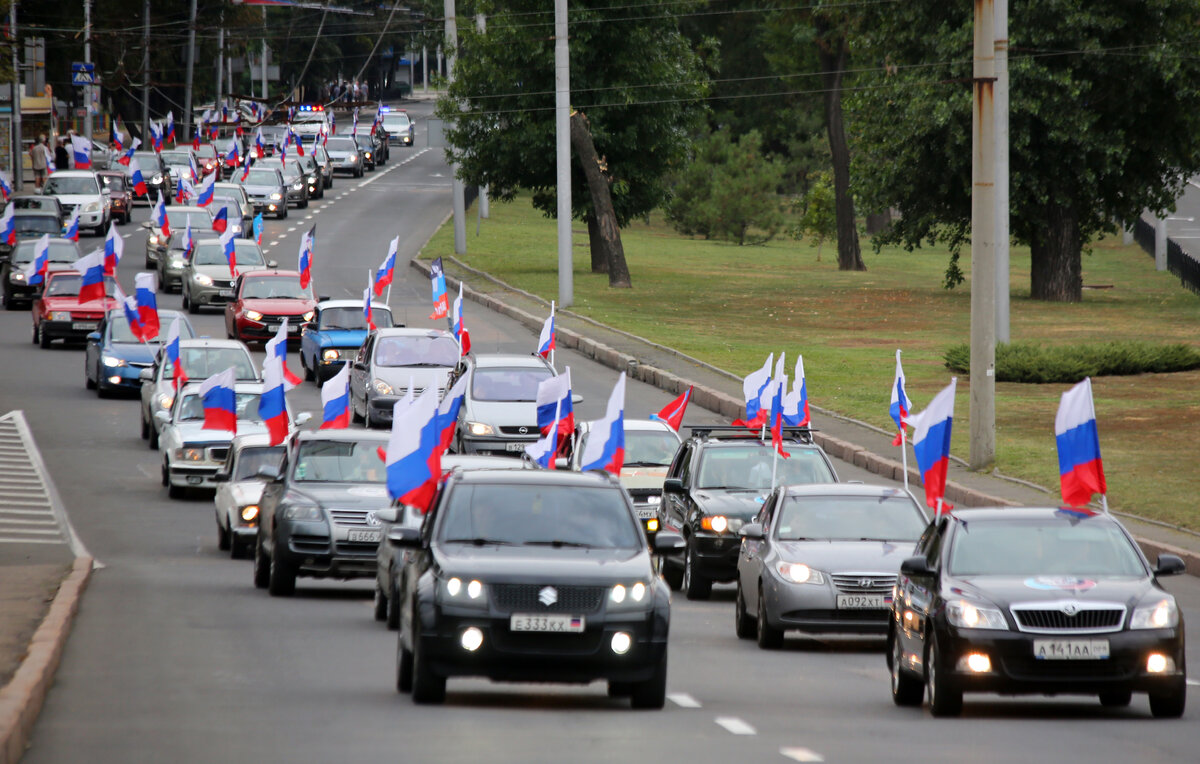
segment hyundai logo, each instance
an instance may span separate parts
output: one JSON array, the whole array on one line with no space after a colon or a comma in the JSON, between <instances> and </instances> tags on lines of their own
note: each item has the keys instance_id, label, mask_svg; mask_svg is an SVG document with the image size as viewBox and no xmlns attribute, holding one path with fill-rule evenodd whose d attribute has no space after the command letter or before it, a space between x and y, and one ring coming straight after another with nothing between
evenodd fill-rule
<instances>
[{"instance_id":1,"label":"hyundai logo","mask_svg":"<svg viewBox=\"0 0 1200 764\"><path fill-rule=\"evenodd\" d=\"M544 606L549 607L557 602L557 592L555 588L548 586L540 590L538 594L538 599Z\"/></svg>"},{"instance_id":2,"label":"hyundai logo","mask_svg":"<svg viewBox=\"0 0 1200 764\"><path fill-rule=\"evenodd\" d=\"M872 579L868 578L861 578L858 582L859 586L863 588L869 588L872 584Z\"/></svg>"}]
</instances>

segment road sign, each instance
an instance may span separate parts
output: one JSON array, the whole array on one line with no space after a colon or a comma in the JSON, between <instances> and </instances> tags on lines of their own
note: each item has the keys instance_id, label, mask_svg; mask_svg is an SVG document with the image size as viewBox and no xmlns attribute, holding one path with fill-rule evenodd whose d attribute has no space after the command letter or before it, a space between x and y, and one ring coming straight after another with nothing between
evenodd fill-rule
<instances>
[{"instance_id":1,"label":"road sign","mask_svg":"<svg viewBox=\"0 0 1200 764\"><path fill-rule=\"evenodd\" d=\"M72 76L72 84L78 86L85 86L95 84L95 79L94 64L90 63L77 62L73 62L71 66Z\"/></svg>"}]
</instances>

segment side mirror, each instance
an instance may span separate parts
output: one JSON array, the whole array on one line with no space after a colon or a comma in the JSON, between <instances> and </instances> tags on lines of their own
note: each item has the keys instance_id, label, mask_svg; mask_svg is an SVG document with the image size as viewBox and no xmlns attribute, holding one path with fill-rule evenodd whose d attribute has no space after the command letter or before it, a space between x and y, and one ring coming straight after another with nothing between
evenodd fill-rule
<instances>
[{"instance_id":1,"label":"side mirror","mask_svg":"<svg viewBox=\"0 0 1200 764\"><path fill-rule=\"evenodd\" d=\"M151 368L148 368L140 370L139 375L139 380L144 382L153 381L154 375L154 370Z\"/></svg>"},{"instance_id":2,"label":"side mirror","mask_svg":"<svg viewBox=\"0 0 1200 764\"><path fill-rule=\"evenodd\" d=\"M1187 566L1184 560L1179 556L1172 554L1159 554L1154 570L1154 576L1167 576L1185 573Z\"/></svg>"},{"instance_id":3,"label":"side mirror","mask_svg":"<svg viewBox=\"0 0 1200 764\"><path fill-rule=\"evenodd\" d=\"M316 299L320 302L328 301L332 298L328 295L319 295Z\"/></svg>"},{"instance_id":4,"label":"side mirror","mask_svg":"<svg viewBox=\"0 0 1200 764\"><path fill-rule=\"evenodd\" d=\"M89 342L100 342L101 336L99 332L92 332L86 335L86 340Z\"/></svg>"},{"instance_id":5,"label":"side mirror","mask_svg":"<svg viewBox=\"0 0 1200 764\"><path fill-rule=\"evenodd\" d=\"M583 396L578 394L572 394L572 403L577 404L582 403L584 400Z\"/></svg>"},{"instance_id":6,"label":"side mirror","mask_svg":"<svg viewBox=\"0 0 1200 764\"><path fill-rule=\"evenodd\" d=\"M302 412L295 417L295 424L298 426L303 425L312 419L312 412Z\"/></svg>"},{"instance_id":7,"label":"side mirror","mask_svg":"<svg viewBox=\"0 0 1200 764\"><path fill-rule=\"evenodd\" d=\"M665 554L679 552L685 548L686 544L683 538L680 534L663 530L654 536L653 548L656 553Z\"/></svg>"},{"instance_id":8,"label":"side mirror","mask_svg":"<svg viewBox=\"0 0 1200 764\"><path fill-rule=\"evenodd\" d=\"M749 539L762 539L764 536L763 528L761 524L757 523L748 523L739 530L739 535L744 538Z\"/></svg>"},{"instance_id":9,"label":"side mirror","mask_svg":"<svg viewBox=\"0 0 1200 764\"><path fill-rule=\"evenodd\" d=\"M270 465L263 465L257 470L255 477L268 482L274 482L280 480L282 476L279 469L277 467Z\"/></svg>"},{"instance_id":10,"label":"side mirror","mask_svg":"<svg viewBox=\"0 0 1200 764\"><path fill-rule=\"evenodd\" d=\"M682 482L680 478L665 478L663 484L663 493L683 493L684 490Z\"/></svg>"},{"instance_id":11,"label":"side mirror","mask_svg":"<svg viewBox=\"0 0 1200 764\"><path fill-rule=\"evenodd\" d=\"M554 460L554 468L557 470L571 470L569 459L563 457L559 457Z\"/></svg>"},{"instance_id":12,"label":"side mirror","mask_svg":"<svg viewBox=\"0 0 1200 764\"><path fill-rule=\"evenodd\" d=\"M387 533L387 541L392 548L409 549L417 549L421 547L421 533L419 529L407 527L394 527Z\"/></svg>"},{"instance_id":13,"label":"side mirror","mask_svg":"<svg viewBox=\"0 0 1200 764\"><path fill-rule=\"evenodd\" d=\"M277 269L278 265L277 261L273 260L268 260L266 264L269 269Z\"/></svg>"},{"instance_id":14,"label":"side mirror","mask_svg":"<svg viewBox=\"0 0 1200 764\"><path fill-rule=\"evenodd\" d=\"M386 508L384 509L378 510L374 513L377 520L386 523L396 523L398 520L399 511L395 508Z\"/></svg>"},{"instance_id":15,"label":"side mirror","mask_svg":"<svg viewBox=\"0 0 1200 764\"><path fill-rule=\"evenodd\" d=\"M900 568L900 572L905 575L911 576L918 575L929 575L932 571L925 557L910 557L902 562Z\"/></svg>"},{"instance_id":16,"label":"side mirror","mask_svg":"<svg viewBox=\"0 0 1200 764\"><path fill-rule=\"evenodd\" d=\"M140 227L145 230L153 230L153 225L148 221L141 223Z\"/></svg>"},{"instance_id":17,"label":"side mirror","mask_svg":"<svg viewBox=\"0 0 1200 764\"><path fill-rule=\"evenodd\" d=\"M170 413L166 411L160 411L162 410L154 412L154 418L159 422L164 425L170 422Z\"/></svg>"}]
</instances>

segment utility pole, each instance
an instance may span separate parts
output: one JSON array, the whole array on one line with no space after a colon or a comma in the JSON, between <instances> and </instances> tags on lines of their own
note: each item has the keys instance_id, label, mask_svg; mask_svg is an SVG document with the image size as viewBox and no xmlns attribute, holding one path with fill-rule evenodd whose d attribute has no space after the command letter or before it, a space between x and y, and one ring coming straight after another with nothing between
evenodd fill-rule
<instances>
[{"instance_id":1,"label":"utility pole","mask_svg":"<svg viewBox=\"0 0 1200 764\"><path fill-rule=\"evenodd\" d=\"M216 86L214 103L214 107L219 109L222 101L223 95L224 56L225 52L223 18L223 10L221 13L221 24L218 30L218 55L216 61Z\"/></svg>"},{"instance_id":2,"label":"utility pole","mask_svg":"<svg viewBox=\"0 0 1200 764\"><path fill-rule=\"evenodd\" d=\"M184 110L183 119L183 134L185 138L191 135L192 104L193 74L195 55L195 40L197 5L197 0L191 0L190 7L188 34L189 39L185 80L185 93L183 106Z\"/></svg>"},{"instance_id":3,"label":"utility pole","mask_svg":"<svg viewBox=\"0 0 1200 764\"><path fill-rule=\"evenodd\" d=\"M996 159L996 341L1007 344L1010 340L1010 258L1009 127L1008 20L1008 0L995 0L995 17L994 42L996 80L995 87Z\"/></svg>"},{"instance_id":4,"label":"utility pole","mask_svg":"<svg viewBox=\"0 0 1200 764\"><path fill-rule=\"evenodd\" d=\"M149 85L150 77L149 54L150 24L150 0L144 0L143 56L142 68L143 72L142 124L142 134L143 138L149 135Z\"/></svg>"},{"instance_id":5,"label":"utility pole","mask_svg":"<svg viewBox=\"0 0 1200 764\"><path fill-rule=\"evenodd\" d=\"M974 15L974 82L971 258L972 263L970 370L970 444L969 465L974 471L986 468L995 461L995 331L996 313L995 190L996 128L994 104L995 67L994 0L976 0Z\"/></svg>"},{"instance_id":6,"label":"utility pole","mask_svg":"<svg viewBox=\"0 0 1200 764\"><path fill-rule=\"evenodd\" d=\"M572 216L571 177L570 163L569 66L567 0L555 0L555 116L556 138L558 262L559 290L558 305L564 309L573 305L573 257L571 236Z\"/></svg>"},{"instance_id":7,"label":"utility pole","mask_svg":"<svg viewBox=\"0 0 1200 764\"><path fill-rule=\"evenodd\" d=\"M10 9L10 29L12 54L12 66L14 78L11 91L12 97L13 127L13 155L12 176L14 191L21 191L23 184L22 180L23 172L24 153L22 141L21 74L19 66L19 45L17 19L17 1L13 0Z\"/></svg>"},{"instance_id":8,"label":"utility pole","mask_svg":"<svg viewBox=\"0 0 1200 764\"><path fill-rule=\"evenodd\" d=\"M480 219L488 219L490 216L488 188L485 184L478 189L478 213ZM483 14L477 14L476 18L477 28L480 34L486 33L486 16Z\"/></svg>"},{"instance_id":9,"label":"utility pole","mask_svg":"<svg viewBox=\"0 0 1200 764\"><path fill-rule=\"evenodd\" d=\"M464 185L458 174L459 166L456 162L451 166L453 178L452 183L454 230L455 254L465 254L467 250L465 219L465 192ZM447 87L453 82L457 51L457 34L455 12L455 0L444 0L446 61L447 65Z\"/></svg>"},{"instance_id":10,"label":"utility pole","mask_svg":"<svg viewBox=\"0 0 1200 764\"><path fill-rule=\"evenodd\" d=\"M423 92L428 93L429 88L428 75L429 68L428 67L428 51L427 46L423 45L422 50L422 61L423 83Z\"/></svg>"},{"instance_id":11,"label":"utility pole","mask_svg":"<svg viewBox=\"0 0 1200 764\"><path fill-rule=\"evenodd\" d=\"M261 69L261 96L264 101L264 108L266 105L265 101L268 97L268 82L267 59L266 22L266 9L264 6L262 10L263 26L262 52Z\"/></svg>"},{"instance_id":12,"label":"utility pole","mask_svg":"<svg viewBox=\"0 0 1200 764\"><path fill-rule=\"evenodd\" d=\"M85 105L85 111L83 121L83 135L90 140L92 136L93 122L92 117L93 85L85 85L83 90ZM90 39L91 25L90 21L91 11L91 0L83 0L84 20L84 61L88 64L92 63Z\"/></svg>"}]
</instances>

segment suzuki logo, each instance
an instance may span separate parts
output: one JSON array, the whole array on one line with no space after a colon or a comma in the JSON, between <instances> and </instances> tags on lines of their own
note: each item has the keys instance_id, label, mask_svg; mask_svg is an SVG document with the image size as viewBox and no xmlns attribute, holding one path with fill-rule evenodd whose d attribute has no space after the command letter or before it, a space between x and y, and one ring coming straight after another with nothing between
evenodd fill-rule
<instances>
[{"instance_id":1,"label":"suzuki logo","mask_svg":"<svg viewBox=\"0 0 1200 764\"><path fill-rule=\"evenodd\" d=\"M544 606L549 607L557 602L557 591L553 587L547 586L539 591L538 598L539 600Z\"/></svg>"}]
</instances>

